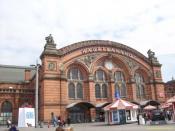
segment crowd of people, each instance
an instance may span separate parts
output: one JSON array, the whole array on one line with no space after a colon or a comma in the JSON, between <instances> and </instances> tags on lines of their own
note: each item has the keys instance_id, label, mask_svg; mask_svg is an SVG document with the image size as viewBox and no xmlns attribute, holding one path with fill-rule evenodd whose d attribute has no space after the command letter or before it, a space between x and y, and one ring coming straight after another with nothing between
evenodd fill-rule
<instances>
[{"instance_id":1,"label":"crowd of people","mask_svg":"<svg viewBox=\"0 0 175 131\"><path fill-rule=\"evenodd\" d=\"M164 120L170 121L171 120L172 120L173 115L171 110L162 110L164 111L156 110L152 110L154 111L149 111L141 113L138 113L137 118L138 126L141 122L142 117L144 121L144 124L146 124L148 120L149 121Z\"/></svg>"},{"instance_id":2,"label":"crowd of people","mask_svg":"<svg viewBox=\"0 0 175 131\"><path fill-rule=\"evenodd\" d=\"M59 116L52 116L52 118L51 122L55 128L55 126L57 126L61 127L65 127L66 123L69 127L71 122L70 117L66 117L68 118L65 120L63 119ZM48 124L50 123L49 121Z\"/></svg>"}]
</instances>

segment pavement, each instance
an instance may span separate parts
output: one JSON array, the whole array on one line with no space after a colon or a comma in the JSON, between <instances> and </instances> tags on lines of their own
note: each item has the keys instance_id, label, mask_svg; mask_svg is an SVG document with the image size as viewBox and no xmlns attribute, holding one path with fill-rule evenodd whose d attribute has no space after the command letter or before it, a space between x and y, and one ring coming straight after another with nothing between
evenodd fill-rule
<instances>
[{"instance_id":1,"label":"pavement","mask_svg":"<svg viewBox=\"0 0 175 131\"><path fill-rule=\"evenodd\" d=\"M76 124L72 124L71 126L73 129L73 131L175 131L175 122L170 121L166 124L162 125L148 125L150 124L144 125L137 125L137 123L128 124L120 125L108 125L102 122L98 123L88 123ZM19 128L19 131L55 131L56 127L51 126L49 129L46 124L43 128L27 127L23 128ZM0 126L0 131L8 131L8 128ZM68 128L67 126L66 128Z\"/></svg>"}]
</instances>

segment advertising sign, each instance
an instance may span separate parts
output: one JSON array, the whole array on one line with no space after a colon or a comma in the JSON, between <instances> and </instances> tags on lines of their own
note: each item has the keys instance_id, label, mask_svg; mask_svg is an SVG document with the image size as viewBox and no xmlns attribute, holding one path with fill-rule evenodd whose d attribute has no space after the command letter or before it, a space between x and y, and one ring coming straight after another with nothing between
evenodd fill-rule
<instances>
[{"instance_id":1,"label":"advertising sign","mask_svg":"<svg viewBox=\"0 0 175 131\"><path fill-rule=\"evenodd\" d=\"M34 108L19 108L18 121L18 127L28 127L29 125L34 126L35 126L35 115Z\"/></svg>"}]
</instances>

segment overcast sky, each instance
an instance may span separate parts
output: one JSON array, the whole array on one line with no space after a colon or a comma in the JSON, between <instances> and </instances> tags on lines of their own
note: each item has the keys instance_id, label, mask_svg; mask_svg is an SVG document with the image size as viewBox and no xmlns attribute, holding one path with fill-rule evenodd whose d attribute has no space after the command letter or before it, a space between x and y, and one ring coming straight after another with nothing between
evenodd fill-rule
<instances>
[{"instance_id":1,"label":"overcast sky","mask_svg":"<svg viewBox=\"0 0 175 131\"><path fill-rule=\"evenodd\" d=\"M38 59L45 45L45 37L52 34L57 45L57 49L83 40L95 39L116 41L127 45L137 50L147 56L148 49L154 51L160 62L162 65L163 80L165 81L171 80L172 76L175 76L175 47L172 45L175 44L175 0L0 0L0 49L1 53L0 58L0 64L21 65L27 66L35 63L36 59Z\"/></svg>"}]
</instances>

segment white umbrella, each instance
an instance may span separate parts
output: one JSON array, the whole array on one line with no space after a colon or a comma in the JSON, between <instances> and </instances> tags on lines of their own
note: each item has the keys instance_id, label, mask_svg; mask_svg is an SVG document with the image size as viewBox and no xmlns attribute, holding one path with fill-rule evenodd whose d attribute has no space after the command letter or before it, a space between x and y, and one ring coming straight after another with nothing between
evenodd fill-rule
<instances>
[{"instance_id":1,"label":"white umbrella","mask_svg":"<svg viewBox=\"0 0 175 131\"><path fill-rule=\"evenodd\" d=\"M157 108L154 106L149 105L145 107L144 106L144 110L153 110Z\"/></svg>"},{"instance_id":2,"label":"white umbrella","mask_svg":"<svg viewBox=\"0 0 175 131\"><path fill-rule=\"evenodd\" d=\"M169 103L174 103L175 101L175 96L172 97L166 101Z\"/></svg>"}]
</instances>

